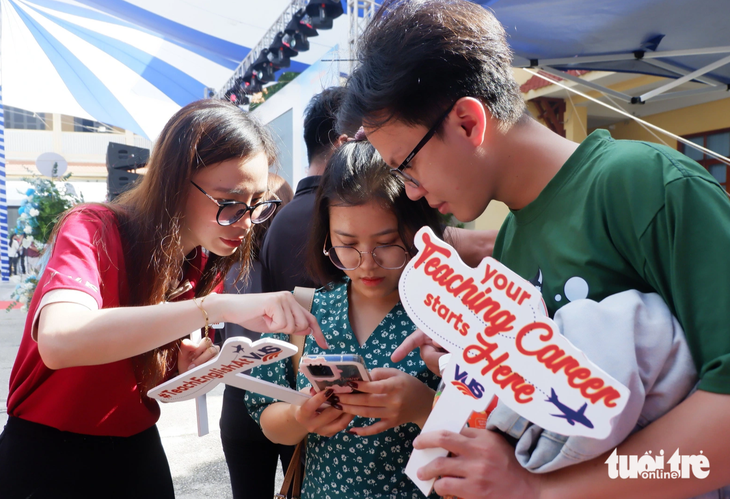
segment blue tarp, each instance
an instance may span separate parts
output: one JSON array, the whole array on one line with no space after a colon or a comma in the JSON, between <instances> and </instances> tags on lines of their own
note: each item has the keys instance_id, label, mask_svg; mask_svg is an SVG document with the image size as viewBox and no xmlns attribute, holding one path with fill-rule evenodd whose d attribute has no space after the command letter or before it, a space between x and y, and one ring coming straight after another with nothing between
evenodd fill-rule
<instances>
[{"instance_id":1,"label":"blue tarp","mask_svg":"<svg viewBox=\"0 0 730 499\"><path fill-rule=\"evenodd\" d=\"M552 66L561 69L582 69L640 73L674 77L678 75L633 57L635 51L664 52L696 50L725 46L725 53L666 57L658 59L692 72L730 54L730 31L727 24L730 19L730 2L725 0L492 0L479 3L493 10L506 29L510 43L516 55L515 66L530 66L530 60L539 62L551 59L609 55L632 57L626 60L618 60L589 63L559 64ZM726 84L730 84L730 63L712 71L708 75Z\"/></svg>"}]
</instances>

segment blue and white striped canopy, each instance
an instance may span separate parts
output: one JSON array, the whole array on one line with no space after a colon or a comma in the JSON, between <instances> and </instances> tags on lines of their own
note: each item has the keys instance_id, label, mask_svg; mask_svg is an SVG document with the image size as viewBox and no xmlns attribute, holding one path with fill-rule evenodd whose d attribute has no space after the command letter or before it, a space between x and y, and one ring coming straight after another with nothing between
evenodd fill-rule
<instances>
[{"instance_id":1,"label":"blue and white striped canopy","mask_svg":"<svg viewBox=\"0 0 730 499\"><path fill-rule=\"evenodd\" d=\"M4 104L32 111L58 113L91 119L127 129L151 139L156 137L164 124L181 106L204 97L205 87L220 88L243 59L285 9L291 0L0 0L2 11L2 81ZM292 60L291 71L301 71L347 37L347 17L343 16L335 22L333 30L321 31L319 36L311 40L311 49Z\"/></svg>"}]
</instances>

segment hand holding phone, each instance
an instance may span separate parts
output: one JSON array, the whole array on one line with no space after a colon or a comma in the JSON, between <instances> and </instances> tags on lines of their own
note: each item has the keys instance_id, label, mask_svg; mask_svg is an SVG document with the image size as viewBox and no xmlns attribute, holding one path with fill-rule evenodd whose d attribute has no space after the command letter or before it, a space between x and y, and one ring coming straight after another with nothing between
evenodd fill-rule
<instances>
[{"instance_id":1,"label":"hand holding phone","mask_svg":"<svg viewBox=\"0 0 730 499\"><path fill-rule=\"evenodd\" d=\"M354 390L347 385L347 381L369 381L368 371L362 357L358 355L346 354L342 355L308 355L302 358L300 364L300 370L310 382L316 391L319 392L331 387L335 393L350 393Z\"/></svg>"}]
</instances>

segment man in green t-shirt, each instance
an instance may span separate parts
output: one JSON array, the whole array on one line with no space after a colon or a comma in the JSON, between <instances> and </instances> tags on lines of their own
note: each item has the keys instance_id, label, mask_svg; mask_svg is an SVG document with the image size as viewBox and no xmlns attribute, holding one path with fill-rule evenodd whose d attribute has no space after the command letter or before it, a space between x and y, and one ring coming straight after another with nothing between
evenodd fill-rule
<instances>
[{"instance_id":1,"label":"man in green t-shirt","mask_svg":"<svg viewBox=\"0 0 730 499\"><path fill-rule=\"evenodd\" d=\"M551 315L568 302L585 297L596 301L628 289L659 293L682 325L700 378L697 391L659 420L628 438L618 449L618 454L641 456L650 451L707 456L712 471L705 479L657 480L610 480L602 457L544 475L532 475L519 466L508 443L496 433L466 430L460 436L452 433L424 434L416 442L418 447L444 447L453 455L436 460L419 471L421 479L438 478L434 486L440 495L453 494L463 498L506 497L689 497L730 484L730 447L723 436L730 433L730 308L726 303L730 294L730 202L726 193L702 167L672 149L648 143L613 140L606 131L595 131L580 145L559 136L527 116L521 94L510 69L511 56L501 24L484 8L464 0L387 1L360 42L359 65L348 81L348 93L340 109L340 126L345 130L363 125L369 139L405 184L410 199L426 198L430 205L463 221L475 220L493 199L504 202L511 210L496 242L494 256L540 288ZM435 354L422 335L410 338L398 353L425 343L422 354Z\"/></svg>"}]
</instances>

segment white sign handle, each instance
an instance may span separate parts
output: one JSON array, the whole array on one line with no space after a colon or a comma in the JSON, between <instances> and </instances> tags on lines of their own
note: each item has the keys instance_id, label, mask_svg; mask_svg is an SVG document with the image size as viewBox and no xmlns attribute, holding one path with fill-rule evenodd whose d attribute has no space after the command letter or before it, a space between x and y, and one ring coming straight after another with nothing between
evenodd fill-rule
<instances>
[{"instance_id":1,"label":"white sign handle","mask_svg":"<svg viewBox=\"0 0 730 499\"><path fill-rule=\"evenodd\" d=\"M485 410L492 400L494 393L489 386L485 386L483 392L479 398L470 398L469 403L461 392L469 388L462 383L457 382L458 389L448 389L444 388L421 432L421 434L434 431L445 430L458 434L466 424L473 412L480 412ZM417 470L439 457L444 457L448 454L447 450L440 448L431 448L427 449L414 449L405 468L406 473L426 497L431 493L435 479L421 480L417 477ZM453 356L443 374L443 380L446 385L452 384L456 356Z\"/></svg>"},{"instance_id":2,"label":"white sign handle","mask_svg":"<svg viewBox=\"0 0 730 499\"><path fill-rule=\"evenodd\" d=\"M312 397L305 393L264 380L240 373L236 374L229 373L225 378L225 384L244 390L262 395L284 402L299 406L303 404Z\"/></svg>"},{"instance_id":3,"label":"white sign handle","mask_svg":"<svg viewBox=\"0 0 730 499\"><path fill-rule=\"evenodd\" d=\"M205 393L195 398L197 424L198 436L201 437L209 433L209 427L207 407L207 400L206 395ZM191 342L198 344L202 338L201 329L197 329L190 334Z\"/></svg>"}]
</instances>

